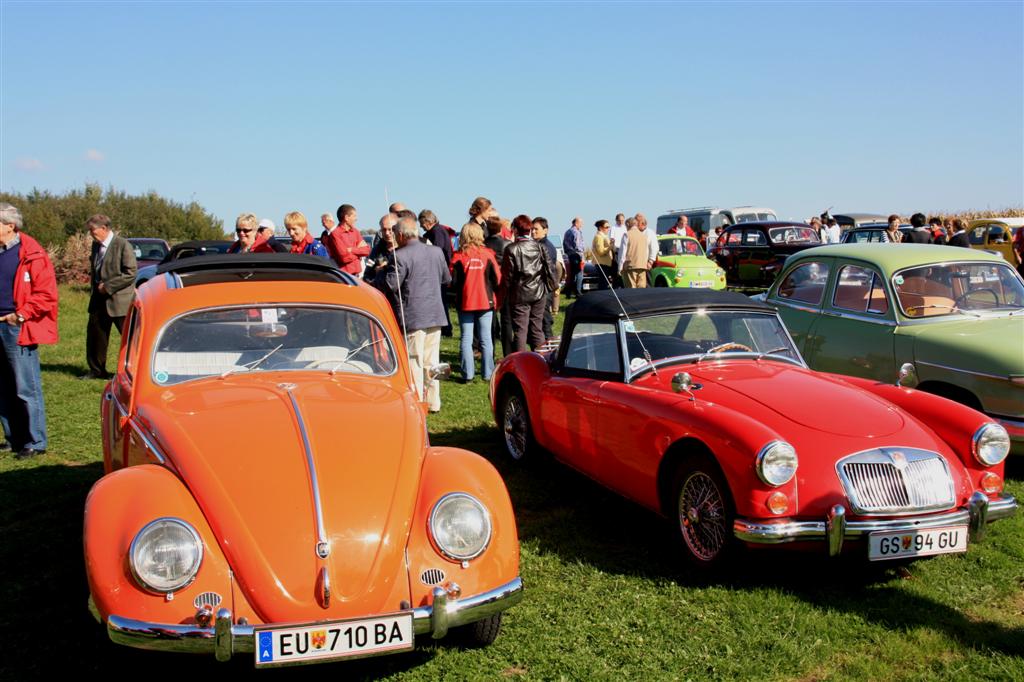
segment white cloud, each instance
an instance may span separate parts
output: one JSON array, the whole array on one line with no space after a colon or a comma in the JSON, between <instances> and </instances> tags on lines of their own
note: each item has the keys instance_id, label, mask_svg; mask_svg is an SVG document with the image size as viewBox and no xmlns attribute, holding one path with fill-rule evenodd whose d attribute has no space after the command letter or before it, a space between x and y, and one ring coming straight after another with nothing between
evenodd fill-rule
<instances>
[{"instance_id":1,"label":"white cloud","mask_svg":"<svg viewBox=\"0 0 1024 682\"><path fill-rule=\"evenodd\" d=\"M84 159L88 161L97 162L101 162L105 160L105 155L98 150L94 149L88 149L84 155Z\"/></svg>"},{"instance_id":2,"label":"white cloud","mask_svg":"<svg viewBox=\"0 0 1024 682\"><path fill-rule=\"evenodd\" d=\"M44 165L42 161L38 159L29 157L21 157L15 160L15 165L18 169L26 171L40 171L44 169Z\"/></svg>"}]
</instances>

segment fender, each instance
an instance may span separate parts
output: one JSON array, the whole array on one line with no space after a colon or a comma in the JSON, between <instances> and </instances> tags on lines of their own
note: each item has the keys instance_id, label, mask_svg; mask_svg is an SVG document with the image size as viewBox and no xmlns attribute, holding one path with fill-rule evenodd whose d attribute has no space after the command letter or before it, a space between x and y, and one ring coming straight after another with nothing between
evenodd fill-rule
<instances>
[{"instance_id":1,"label":"fender","mask_svg":"<svg viewBox=\"0 0 1024 682\"><path fill-rule=\"evenodd\" d=\"M498 392L507 376L511 375L520 385L527 403L527 408L531 417L531 426L536 440L542 443L548 440L543 432L543 424L534 417L540 414L540 388L543 382L549 379L551 375L550 367L545 356L534 352L514 352L500 363L494 374L494 380L491 385L491 404L496 423L498 422L497 409Z\"/></svg>"},{"instance_id":2,"label":"fender","mask_svg":"<svg viewBox=\"0 0 1024 682\"><path fill-rule=\"evenodd\" d=\"M465 597L482 593L518 578L519 566L519 547L516 524L511 502L500 474L486 459L469 451L447 447L429 447L425 456L421 472L421 480L407 550L410 583L413 606L430 604L433 584L425 584L420 575L427 569L441 569L445 575L442 585L448 582L457 583ZM490 543L481 555L469 561L465 569L461 563L441 554L432 541L429 529L429 517L436 503L447 494L456 492L467 493L483 503L490 515L492 534Z\"/></svg>"},{"instance_id":3,"label":"fender","mask_svg":"<svg viewBox=\"0 0 1024 682\"><path fill-rule=\"evenodd\" d=\"M100 479L92 488L86 500L84 523L84 551L89 590L95 605L104 621L109 614L130 614L132 618L167 623L194 622L196 607L192 604L195 596L208 591L217 593L229 604L231 597L230 571L210 528L185 485L168 470L157 465L141 465L116 471ZM189 523L203 540L203 559L195 580L177 593L169 596L148 591L135 580L130 567L129 548L135 536L148 523L161 517L174 517Z\"/></svg>"}]
</instances>

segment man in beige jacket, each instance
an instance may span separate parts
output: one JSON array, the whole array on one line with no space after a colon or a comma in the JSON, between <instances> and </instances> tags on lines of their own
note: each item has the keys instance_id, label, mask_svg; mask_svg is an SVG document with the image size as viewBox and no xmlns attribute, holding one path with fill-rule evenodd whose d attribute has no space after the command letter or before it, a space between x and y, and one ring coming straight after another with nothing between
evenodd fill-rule
<instances>
[{"instance_id":1,"label":"man in beige jacket","mask_svg":"<svg viewBox=\"0 0 1024 682\"><path fill-rule=\"evenodd\" d=\"M649 236L646 231L646 225L640 226L635 218L630 218L626 220L627 232L624 236L619 251L619 269L625 288L647 288L647 272L649 265Z\"/></svg>"}]
</instances>

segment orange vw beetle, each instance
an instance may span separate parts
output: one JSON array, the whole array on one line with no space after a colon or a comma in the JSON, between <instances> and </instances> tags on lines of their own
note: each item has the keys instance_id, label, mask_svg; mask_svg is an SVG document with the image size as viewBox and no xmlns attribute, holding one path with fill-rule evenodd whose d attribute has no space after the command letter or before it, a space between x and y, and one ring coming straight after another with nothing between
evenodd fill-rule
<instances>
[{"instance_id":1,"label":"orange vw beetle","mask_svg":"<svg viewBox=\"0 0 1024 682\"><path fill-rule=\"evenodd\" d=\"M257 668L381 654L413 649L416 634L440 638L451 632L471 644L489 644L498 635L502 612L522 598L517 532L509 498L500 475L486 460L468 451L429 445L423 408L414 391L401 334L384 296L314 256L260 254L188 259L166 264L138 292L127 320L117 371L101 400L105 476L94 485L85 504L84 545L91 608L115 642L141 648L212 653L221 661L235 654L252 654Z\"/></svg>"}]
</instances>

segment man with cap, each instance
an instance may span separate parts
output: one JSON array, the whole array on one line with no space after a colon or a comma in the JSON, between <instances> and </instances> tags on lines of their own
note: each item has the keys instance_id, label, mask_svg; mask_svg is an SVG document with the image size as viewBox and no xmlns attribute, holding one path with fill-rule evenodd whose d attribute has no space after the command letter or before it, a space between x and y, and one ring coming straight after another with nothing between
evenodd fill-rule
<instances>
[{"instance_id":1,"label":"man with cap","mask_svg":"<svg viewBox=\"0 0 1024 682\"><path fill-rule=\"evenodd\" d=\"M289 248L279 242L274 238L275 232L275 226L272 220L268 219L261 219L258 225L257 233L260 238L264 239L268 246L272 248L274 252L285 253L289 252Z\"/></svg>"}]
</instances>

